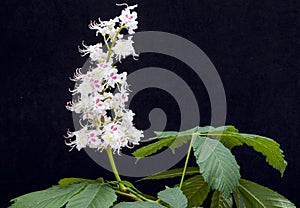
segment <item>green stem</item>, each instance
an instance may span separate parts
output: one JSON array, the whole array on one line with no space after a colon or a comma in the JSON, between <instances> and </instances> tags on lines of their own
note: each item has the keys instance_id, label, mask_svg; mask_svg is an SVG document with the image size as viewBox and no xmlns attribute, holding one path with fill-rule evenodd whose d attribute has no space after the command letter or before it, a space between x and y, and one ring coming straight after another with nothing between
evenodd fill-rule
<instances>
[{"instance_id":1,"label":"green stem","mask_svg":"<svg viewBox=\"0 0 300 208\"><path fill-rule=\"evenodd\" d=\"M113 171L116 179L117 179L118 182L121 182L121 179L117 170L114 160L112 152L111 147L107 147L107 154ZM104 40L105 43L109 51L107 56L106 58L106 62L108 62L111 56L113 51L112 50L115 44L119 34L124 27L125 26L121 26L117 31L113 39L110 48L106 40L105 36L103 36ZM119 183L121 192L122 191L126 191L126 187L121 183Z\"/></svg>"},{"instance_id":2,"label":"green stem","mask_svg":"<svg viewBox=\"0 0 300 208\"><path fill-rule=\"evenodd\" d=\"M147 198L137 192L129 187L126 187L124 184L120 183L119 182L120 190L115 190L115 192L121 195L129 197L137 201L140 201L157 202ZM106 62L108 62L113 52L112 48L114 47L118 38L118 36L123 28L125 28L126 27L122 25L117 31L114 37L113 37L110 47L107 41L105 36L103 34L104 41L106 46L108 50L108 53L106 58ZM120 177L115 164L111 147L108 147L107 150L108 157L114 174L117 181L120 182L122 181ZM106 90L105 88L104 92ZM127 192L128 190L129 192L129 193Z\"/></svg>"},{"instance_id":3,"label":"green stem","mask_svg":"<svg viewBox=\"0 0 300 208\"><path fill-rule=\"evenodd\" d=\"M137 196L130 193L125 193L121 191L117 190L115 190L115 192L121 195L126 196L133 199L137 201L144 201L138 197Z\"/></svg>"},{"instance_id":4,"label":"green stem","mask_svg":"<svg viewBox=\"0 0 300 208\"><path fill-rule=\"evenodd\" d=\"M105 44L108 50L110 48L107 41L106 36L105 34L102 34Z\"/></svg>"},{"instance_id":5,"label":"green stem","mask_svg":"<svg viewBox=\"0 0 300 208\"><path fill-rule=\"evenodd\" d=\"M136 196L143 200L148 202L152 202L157 203L156 201L149 199L145 197L141 194L140 194L134 190L129 187L128 186L128 190Z\"/></svg>"},{"instance_id":6,"label":"green stem","mask_svg":"<svg viewBox=\"0 0 300 208\"><path fill-rule=\"evenodd\" d=\"M114 161L113 155L111 147L107 147L107 149L106 149L110 164L111 164L112 170L114 174L117 181L119 182L121 182L121 178L120 177ZM126 187L122 184L120 183L119 186L120 184L120 189L124 191L126 190Z\"/></svg>"},{"instance_id":7,"label":"green stem","mask_svg":"<svg viewBox=\"0 0 300 208\"><path fill-rule=\"evenodd\" d=\"M111 56L113 51L112 50L113 47L115 46L117 38L118 38L118 36L123 28L125 28L124 26L120 26L120 27L117 31L113 39L112 40L111 46L109 47L108 48L108 54L106 60L106 62L108 62Z\"/></svg>"},{"instance_id":8,"label":"green stem","mask_svg":"<svg viewBox=\"0 0 300 208\"><path fill-rule=\"evenodd\" d=\"M181 190L183 184L184 178L186 171L189 159L192 146L195 134L193 134L192 137L189 147L185 163L181 179L180 184L179 188L180 187Z\"/></svg>"}]
</instances>

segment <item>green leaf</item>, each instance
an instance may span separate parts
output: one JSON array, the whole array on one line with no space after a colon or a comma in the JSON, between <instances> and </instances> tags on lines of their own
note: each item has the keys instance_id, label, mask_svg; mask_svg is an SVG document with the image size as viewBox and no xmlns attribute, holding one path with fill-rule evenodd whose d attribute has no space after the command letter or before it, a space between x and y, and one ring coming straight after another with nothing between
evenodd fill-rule
<instances>
[{"instance_id":1,"label":"green leaf","mask_svg":"<svg viewBox=\"0 0 300 208\"><path fill-rule=\"evenodd\" d=\"M169 147L174 155L175 153L175 149L176 149L182 146L188 142L190 139L191 141L192 135L180 135L174 139L172 143Z\"/></svg>"},{"instance_id":2,"label":"green leaf","mask_svg":"<svg viewBox=\"0 0 300 208\"><path fill-rule=\"evenodd\" d=\"M136 150L133 154L136 158L142 158L153 154L164 147L166 147L170 146L175 139L175 138L170 137L170 138L163 139L156 142L143 147Z\"/></svg>"},{"instance_id":3,"label":"green leaf","mask_svg":"<svg viewBox=\"0 0 300 208\"><path fill-rule=\"evenodd\" d=\"M170 205L174 208L186 208L188 203L188 201L186 197L180 189L179 187L173 188L166 187L166 189L158 193L158 198L162 200L164 202Z\"/></svg>"},{"instance_id":4,"label":"green leaf","mask_svg":"<svg viewBox=\"0 0 300 208\"><path fill-rule=\"evenodd\" d=\"M213 139L218 140L225 146L230 149L236 146L240 146L245 144L251 147L256 151L263 154L266 158L266 161L274 168L280 171L282 177L288 163L284 160L284 156L279 144L273 140L269 138L261 136L250 134L245 134L239 133L237 129L233 126L223 126L215 128L210 126L205 126L203 127L195 127L195 128L180 132L171 131L163 132L155 132L157 136L158 142L149 145L141 148L134 152L134 156L141 158L153 154L159 150L164 147L168 147L172 150L173 154L175 150L185 144L191 139L193 134L197 134L199 136L207 137Z\"/></svg>"},{"instance_id":5,"label":"green leaf","mask_svg":"<svg viewBox=\"0 0 300 208\"><path fill-rule=\"evenodd\" d=\"M190 136L194 133L197 132L199 127L194 127L194 128L179 132L173 131L167 131L161 132L155 131L154 133L156 134L156 138L159 139L172 137L185 136Z\"/></svg>"},{"instance_id":6,"label":"green leaf","mask_svg":"<svg viewBox=\"0 0 300 208\"><path fill-rule=\"evenodd\" d=\"M221 142L227 147L230 149L234 147L235 146L240 146L244 144L245 144L251 147L256 151L263 154L266 158L266 160L272 167L276 169L280 172L282 177L287 165L287 163L284 159L283 151L280 149L280 145L275 141L269 138L257 135L249 134L241 134L233 132L224 132L224 133L221 138L220 142Z\"/></svg>"},{"instance_id":7,"label":"green leaf","mask_svg":"<svg viewBox=\"0 0 300 208\"><path fill-rule=\"evenodd\" d=\"M210 190L207 183L206 183L201 175L197 175L190 178L183 183L182 190L185 196L187 197L188 201L188 208L190 208L202 205L203 202L206 198Z\"/></svg>"},{"instance_id":8,"label":"green leaf","mask_svg":"<svg viewBox=\"0 0 300 208\"><path fill-rule=\"evenodd\" d=\"M95 183L95 180L86 179L80 178L66 178L59 180L59 182L58 183L60 187L65 187L71 185L71 184L80 183L86 182L91 183Z\"/></svg>"},{"instance_id":9,"label":"green leaf","mask_svg":"<svg viewBox=\"0 0 300 208\"><path fill-rule=\"evenodd\" d=\"M157 180L171 178L178 177L182 176L183 168L176 168L178 169L173 169L169 170L159 173L143 178L138 181L147 180ZM199 168L197 167L187 167L187 169L185 175L190 175L199 174Z\"/></svg>"},{"instance_id":10,"label":"green leaf","mask_svg":"<svg viewBox=\"0 0 300 208\"><path fill-rule=\"evenodd\" d=\"M214 128L210 126L206 126L202 127L194 127L194 128L179 132L173 131L157 132L156 130L155 134L158 135L154 138L153 138L149 140L157 139L161 140L165 139L169 139L173 141L167 145L175 155L175 149L176 149L182 146L188 142L190 140L191 140L193 134L196 133L206 133L210 131L210 130Z\"/></svg>"},{"instance_id":11,"label":"green leaf","mask_svg":"<svg viewBox=\"0 0 300 208\"><path fill-rule=\"evenodd\" d=\"M225 131L238 133L239 132L238 129L237 130L234 126L230 125L226 125L228 126L222 126L215 128L214 128L209 132L220 132Z\"/></svg>"},{"instance_id":12,"label":"green leaf","mask_svg":"<svg viewBox=\"0 0 300 208\"><path fill-rule=\"evenodd\" d=\"M115 205L114 208L166 208L166 207L161 205L157 203L147 202L122 202L120 203Z\"/></svg>"},{"instance_id":13,"label":"green leaf","mask_svg":"<svg viewBox=\"0 0 300 208\"><path fill-rule=\"evenodd\" d=\"M199 127L201 126L184 131L180 132L157 132L159 133L158 137L159 139L168 137L176 137L173 142L169 147L172 151L174 154L176 149L182 146L192 139L193 134L201 135L205 135L210 133L213 132L217 132L219 133L226 130L231 131L238 132L238 131L235 127L231 126L224 126L216 128L209 126Z\"/></svg>"},{"instance_id":14,"label":"green leaf","mask_svg":"<svg viewBox=\"0 0 300 208\"><path fill-rule=\"evenodd\" d=\"M196 161L200 168L200 172L205 180L209 185L213 189L219 190L223 195L224 197L228 197L231 192L238 186L240 177L239 168L234 156L232 154L224 145L217 140L215 140L205 137L196 136L193 144L194 154L196 158Z\"/></svg>"},{"instance_id":15,"label":"green leaf","mask_svg":"<svg viewBox=\"0 0 300 208\"><path fill-rule=\"evenodd\" d=\"M110 208L117 199L117 196L114 191L114 190L109 187L106 186L101 184L89 184L84 190L72 198L71 199L67 205L66 208L96 208L94 207L101 208Z\"/></svg>"},{"instance_id":16,"label":"green leaf","mask_svg":"<svg viewBox=\"0 0 300 208\"><path fill-rule=\"evenodd\" d=\"M237 208L247 208L244 202L241 197L242 197L238 189L238 188L234 190L233 194L233 198L235 202L235 204Z\"/></svg>"},{"instance_id":17,"label":"green leaf","mask_svg":"<svg viewBox=\"0 0 300 208\"><path fill-rule=\"evenodd\" d=\"M234 126L222 126L212 129L209 133L208 131L207 137L219 140L221 142L228 148L231 149L235 146L239 146L244 144L240 140L241 136L238 131Z\"/></svg>"},{"instance_id":18,"label":"green leaf","mask_svg":"<svg viewBox=\"0 0 300 208\"><path fill-rule=\"evenodd\" d=\"M86 185L84 184L74 184L67 187L61 188L58 186L54 186L45 190L30 193L16 198L10 201L15 203L11 205L11 208L59 208L66 204L72 197L82 191Z\"/></svg>"},{"instance_id":19,"label":"green leaf","mask_svg":"<svg viewBox=\"0 0 300 208\"><path fill-rule=\"evenodd\" d=\"M161 140L165 139L169 139L173 141L168 146L175 155L175 149L176 149L182 146L188 142L190 139L191 141L192 135L195 131L196 132L198 127L195 127L195 128L180 132L173 131L159 132L154 132L158 135L157 136L156 138Z\"/></svg>"},{"instance_id":20,"label":"green leaf","mask_svg":"<svg viewBox=\"0 0 300 208\"><path fill-rule=\"evenodd\" d=\"M222 196L221 192L217 191L214 191L211 202L210 208L232 208L233 204L232 198L231 194L229 197L225 198Z\"/></svg>"},{"instance_id":21,"label":"green leaf","mask_svg":"<svg viewBox=\"0 0 300 208\"><path fill-rule=\"evenodd\" d=\"M196 133L201 134L207 133L211 131L211 130L215 128L210 126L205 126L203 127L195 127L191 129L179 132L172 131L166 132L154 132L157 134L157 138L159 139L173 137L171 138L176 138L172 141L174 142L168 147L173 151L171 152L175 153L175 149L176 149L182 146L192 139L192 135Z\"/></svg>"},{"instance_id":22,"label":"green leaf","mask_svg":"<svg viewBox=\"0 0 300 208\"><path fill-rule=\"evenodd\" d=\"M255 183L247 180L241 179L240 184L238 188L238 192L237 190L233 196L238 198L237 200L235 199L238 208L248 207L263 208L296 208L296 206L291 202L283 196L274 191L270 189Z\"/></svg>"},{"instance_id":23,"label":"green leaf","mask_svg":"<svg viewBox=\"0 0 300 208\"><path fill-rule=\"evenodd\" d=\"M179 132L175 131L164 131L162 132L156 131L153 132L156 134L156 138L155 136L156 139L160 139L172 137L177 137L179 134Z\"/></svg>"},{"instance_id":24,"label":"green leaf","mask_svg":"<svg viewBox=\"0 0 300 208\"><path fill-rule=\"evenodd\" d=\"M247 134L239 133L237 129L233 126L223 126L216 128L212 128L212 130L207 133L207 137L219 140L228 148L231 149L236 146L240 146L245 144L251 147L256 151L263 154L266 158L266 161L274 168L280 171L281 175L282 176L288 163L284 160L284 156L279 144L273 140L269 138L257 135L251 134Z\"/></svg>"},{"instance_id":25,"label":"green leaf","mask_svg":"<svg viewBox=\"0 0 300 208\"><path fill-rule=\"evenodd\" d=\"M287 165L287 163L284 159L283 151L280 149L280 145L276 142L273 140L269 138L256 135L246 134L240 134L244 137L243 142L249 146L253 147L254 150L261 153L265 156L266 156L266 161L274 168L280 171L281 175L282 177L283 175Z\"/></svg>"},{"instance_id":26,"label":"green leaf","mask_svg":"<svg viewBox=\"0 0 300 208\"><path fill-rule=\"evenodd\" d=\"M169 147L174 154L176 149L182 146L187 143L191 139L193 134L197 133L198 134L204 134L214 130L216 128L209 126L205 126L203 127L194 127L194 128L179 132L173 131L165 131L163 132L155 131L156 137L146 140L148 143L148 141L152 141L158 139L158 141L149 145L143 147L137 150L133 153L134 156L138 158L142 158L153 154L164 147ZM235 128L231 126L224 126L226 127L221 127L226 129L233 128Z\"/></svg>"}]
</instances>

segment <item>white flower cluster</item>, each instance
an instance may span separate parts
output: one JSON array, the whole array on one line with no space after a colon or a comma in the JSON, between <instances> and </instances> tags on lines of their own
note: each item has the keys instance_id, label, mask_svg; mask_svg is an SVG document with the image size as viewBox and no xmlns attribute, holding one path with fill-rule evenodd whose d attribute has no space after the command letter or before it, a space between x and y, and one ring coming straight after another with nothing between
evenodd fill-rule
<instances>
[{"instance_id":1,"label":"white flower cluster","mask_svg":"<svg viewBox=\"0 0 300 208\"><path fill-rule=\"evenodd\" d=\"M137 13L130 11L137 6L128 6L123 10L120 16L108 21L91 22L88 28L97 30L95 35L102 34L107 51L105 52L101 43L88 46L83 43L83 49L78 50L84 55L89 55L94 65L88 72L84 74L78 68L72 80L76 82L75 89L71 91L74 95L78 95L78 99L67 103L67 109L76 113L80 114L82 128L78 131L72 132L68 131L66 138L71 138L75 136L75 140L70 139L65 143L73 148L75 147L79 150L86 147L102 150L110 147L119 153L122 147L139 144L140 138L143 137L143 132L135 128L133 124L133 119L134 113L125 107L128 100L129 91L127 81L127 73L118 73L118 69L112 63L114 58L120 61L127 56L132 55L133 57L137 55L133 47L132 35L125 39L120 33L122 29L127 29L129 34L133 34L135 29L137 29ZM116 93L112 93L112 89L115 89Z\"/></svg>"}]
</instances>

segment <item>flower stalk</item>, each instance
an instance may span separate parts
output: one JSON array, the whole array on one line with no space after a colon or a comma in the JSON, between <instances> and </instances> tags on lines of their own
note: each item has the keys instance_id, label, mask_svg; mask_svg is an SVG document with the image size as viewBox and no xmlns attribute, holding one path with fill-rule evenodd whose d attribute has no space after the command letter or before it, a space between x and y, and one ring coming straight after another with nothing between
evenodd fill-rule
<instances>
[{"instance_id":1,"label":"flower stalk","mask_svg":"<svg viewBox=\"0 0 300 208\"><path fill-rule=\"evenodd\" d=\"M78 99L68 103L67 109L75 112L81 114L81 120L84 121L81 130L73 132L68 132L67 138L76 137L75 141L70 140L67 144L73 148L75 147L79 150L87 147L99 150L106 150L111 167L118 184L118 188L114 191L121 195L129 197L134 200L141 201L156 202L144 195L134 188L128 187L123 183L116 166L114 159L114 152L120 153L121 148L139 144L140 138L143 137L143 132L135 128L133 124L133 118L134 114L131 110L126 108L129 92L128 85L126 81L127 77L126 73L119 74L116 66L113 66L113 60L115 59L120 61L130 55L137 56L133 46L132 36L137 28L137 13L133 10L138 5L129 6L126 4L127 7L122 10L121 15L107 21L91 21L89 28L96 31L96 35L101 34L107 50L102 47L102 42L95 45L87 45L82 42L83 48L79 48L79 52L84 56L88 54L94 66L85 74L81 73L80 69L77 70L72 80L76 82L75 89L70 91L74 94L79 94ZM122 29L127 29L129 36L126 40L121 33ZM112 93L107 89L117 89L119 92ZM108 114L107 111L113 111L112 115Z\"/></svg>"},{"instance_id":2,"label":"flower stalk","mask_svg":"<svg viewBox=\"0 0 300 208\"><path fill-rule=\"evenodd\" d=\"M111 167L116 179L116 180L120 182L121 180L121 179L119 175L118 171L115 164L112 151L110 147L109 147L106 149L110 164L111 164Z\"/></svg>"},{"instance_id":3,"label":"flower stalk","mask_svg":"<svg viewBox=\"0 0 300 208\"><path fill-rule=\"evenodd\" d=\"M106 60L106 62L109 62L111 56L113 52L112 48L115 46L117 40L120 33L124 27L123 24L117 31L113 39L112 40L111 46L109 48L107 43L108 50L108 54Z\"/></svg>"}]
</instances>

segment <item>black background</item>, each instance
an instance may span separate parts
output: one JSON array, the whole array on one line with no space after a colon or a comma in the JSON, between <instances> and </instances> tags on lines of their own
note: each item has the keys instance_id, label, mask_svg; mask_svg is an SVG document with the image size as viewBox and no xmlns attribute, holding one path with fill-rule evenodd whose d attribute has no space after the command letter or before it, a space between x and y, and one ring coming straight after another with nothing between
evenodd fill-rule
<instances>
[{"instance_id":1,"label":"black background","mask_svg":"<svg viewBox=\"0 0 300 208\"><path fill-rule=\"evenodd\" d=\"M127 3L138 3L139 31L157 30L177 34L191 41L200 47L212 61L217 69L223 82L226 93L228 106L227 123L234 125L243 132L261 134L272 138L280 143L289 163L284 177L280 179L280 174L266 164L264 158L247 147L240 147L234 150L241 168L242 176L278 191L300 207L299 190L300 160L298 151L300 147L299 134L299 96L300 72L299 68L300 40L299 22L300 8L295 1L270 0L266 1L215 0L163 1L156 0ZM73 128L71 113L65 110L65 103L72 98L67 89L74 87L69 78L76 68L81 66L87 58L81 58L77 51L77 46L83 40L92 45L97 39L92 31L87 28L88 22L101 16L103 20L118 15L121 9L115 6L115 2L92 0L87 1L71 0L26 1L4 0L0 8L1 22L1 89L0 144L1 158L0 207L7 207L9 199L25 193L49 187L63 177L73 177L96 178L100 176L112 177L110 173L97 165L82 151L68 152L63 136L68 128ZM169 69L180 75L189 82L199 100L202 119L201 125L208 124L210 115L209 100L200 80L196 79L192 71L188 67L172 58L159 55L144 54L138 62L133 62L130 57L123 65L128 71L148 66L155 66ZM147 112L158 105L167 110L170 121L167 128L175 130L178 125L178 109L169 95L155 90L151 92L140 93L131 106L137 114L136 125L140 128L146 128L148 124ZM154 194L164 186L158 183L152 182L137 185L148 193ZM156 96L160 96L165 99L152 99Z\"/></svg>"}]
</instances>

